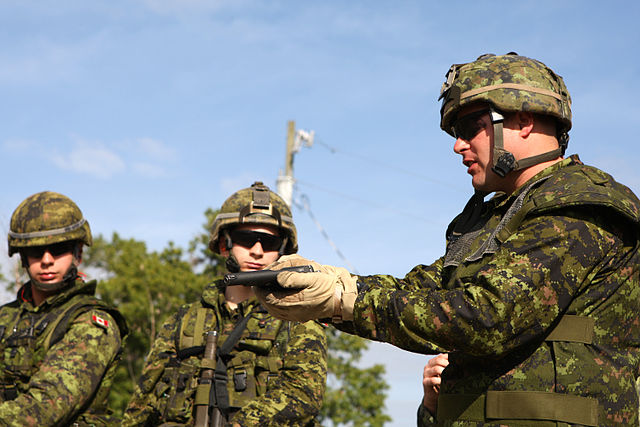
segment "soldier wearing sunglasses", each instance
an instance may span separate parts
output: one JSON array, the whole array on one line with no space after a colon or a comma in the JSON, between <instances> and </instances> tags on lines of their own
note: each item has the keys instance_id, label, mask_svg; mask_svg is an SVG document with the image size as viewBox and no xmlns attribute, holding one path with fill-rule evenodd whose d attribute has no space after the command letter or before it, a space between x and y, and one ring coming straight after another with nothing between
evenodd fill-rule
<instances>
[{"instance_id":1,"label":"soldier wearing sunglasses","mask_svg":"<svg viewBox=\"0 0 640 427\"><path fill-rule=\"evenodd\" d=\"M425 393L439 385L437 405L426 395L418 415L419 423L459 426L496 425L639 425L636 385L640 368L640 200L627 188L603 171L583 164L576 154L565 158L571 119L571 99L562 78L539 61L512 53L503 56L483 55L473 62L451 66L441 92L441 128L456 139L453 147L471 178L475 194L448 228L445 254L430 265L418 265L402 279L385 275L355 276L343 269L315 264L313 273L281 272L277 280L286 290L262 289L255 291L271 313L281 318L301 321L317 318L328 318L340 329L416 352L431 354L448 351L448 365L441 360L442 371L426 369ZM299 256L282 257L271 269L311 263Z\"/></svg>"},{"instance_id":2,"label":"soldier wearing sunglasses","mask_svg":"<svg viewBox=\"0 0 640 427\"><path fill-rule=\"evenodd\" d=\"M88 223L75 203L64 195L48 191L31 195L19 205L12 215L8 237L9 256L18 252L29 279L19 290L16 300L0 307L0 425L30 426L103 425L117 422L106 409L107 399L127 329L125 322L118 311L94 297L97 283L93 281L84 282L77 270L81 261L83 245L91 245L92 237Z\"/></svg>"},{"instance_id":3,"label":"soldier wearing sunglasses","mask_svg":"<svg viewBox=\"0 0 640 427\"><path fill-rule=\"evenodd\" d=\"M134 426L177 425L316 426L315 418L321 407L325 388L327 364L326 340L322 326L315 322L298 323L274 318L260 304L249 286L224 286L223 278L216 278L212 284L205 288L200 301L184 306L164 324L149 354L141 377L125 413L124 425ZM257 271L276 261L282 254L294 254L298 250L296 229L289 208L281 198L259 181L250 187L236 192L225 201L212 225L209 248L225 257L228 272ZM207 351L212 333L217 337L217 351Z\"/></svg>"}]
</instances>

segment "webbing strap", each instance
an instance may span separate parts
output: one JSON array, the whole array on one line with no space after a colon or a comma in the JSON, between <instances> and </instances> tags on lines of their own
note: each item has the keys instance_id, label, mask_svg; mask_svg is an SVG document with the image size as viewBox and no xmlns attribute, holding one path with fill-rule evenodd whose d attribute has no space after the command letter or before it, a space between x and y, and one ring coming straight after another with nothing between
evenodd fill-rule
<instances>
[{"instance_id":1,"label":"webbing strap","mask_svg":"<svg viewBox=\"0 0 640 427\"><path fill-rule=\"evenodd\" d=\"M204 329L207 311L208 309L203 307L199 307L196 314L196 320L194 329L193 344L195 346L199 346L203 345L204 339Z\"/></svg>"},{"instance_id":2,"label":"webbing strap","mask_svg":"<svg viewBox=\"0 0 640 427\"><path fill-rule=\"evenodd\" d=\"M450 420L459 420L481 422L501 422L497 420L517 420L554 421L593 426L598 425L598 404L597 399L551 392L533 391L489 391L485 394L478 395L460 394L441 394L438 400L437 419L439 423Z\"/></svg>"},{"instance_id":3,"label":"webbing strap","mask_svg":"<svg viewBox=\"0 0 640 427\"><path fill-rule=\"evenodd\" d=\"M51 331L45 340L43 345L45 349L49 349L59 341L67 331L69 324L72 319L93 308L107 309L95 299L89 299L87 300L83 300L69 307L51 323ZM47 319L43 323L45 328Z\"/></svg>"},{"instance_id":4,"label":"webbing strap","mask_svg":"<svg viewBox=\"0 0 640 427\"><path fill-rule=\"evenodd\" d=\"M225 359L230 353L240 339L245 328L249 320L253 313L249 311L240 322L238 322L221 347L218 347L216 368L214 374L214 385L209 395L210 406L219 408L224 415L228 415L230 410L229 397L227 386L228 379L227 376L227 368Z\"/></svg>"},{"instance_id":5,"label":"webbing strap","mask_svg":"<svg viewBox=\"0 0 640 427\"><path fill-rule=\"evenodd\" d=\"M201 360L201 369L215 369L216 367L216 361L211 359L203 358Z\"/></svg>"},{"instance_id":6,"label":"webbing strap","mask_svg":"<svg viewBox=\"0 0 640 427\"><path fill-rule=\"evenodd\" d=\"M517 165L515 170L519 170L547 161L553 160L563 155L561 148L558 148L547 152L522 159L516 161Z\"/></svg>"},{"instance_id":7,"label":"webbing strap","mask_svg":"<svg viewBox=\"0 0 640 427\"><path fill-rule=\"evenodd\" d=\"M505 83L501 84L497 84L483 87L467 91L461 94L460 99L464 99L478 94L495 90L500 89L508 89L528 91L528 92L541 94L555 98L561 101L565 99L563 96L551 90L535 87L528 85L519 84L511 83Z\"/></svg>"},{"instance_id":8,"label":"webbing strap","mask_svg":"<svg viewBox=\"0 0 640 427\"><path fill-rule=\"evenodd\" d=\"M180 308L177 316L180 320L180 327L178 336L176 344L178 349L181 350L187 348L193 347L193 337L185 334L186 327L188 322L186 322L184 318L188 310L184 306Z\"/></svg>"},{"instance_id":9,"label":"webbing strap","mask_svg":"<svg viewBox=\"0 0 640 427\"><path fill-rule=\"evenodd\" d=\"M564 315L558 324L545 340L546 341L557 341L574 342L588 344L592 344L595 323L595 319L586 316L568 315Z\"/></svg>"},{"instance_id":10,"label":"webbing strap","mask_svg":"<svg viewBox=\"0 0 640 427\"><path fill-rule=\"evenodd\" d=\"M210 401L210 395L212 384L211 380L210 382L204 383L199 383L196 389L194 404L195 406L204 405L208 405Z\"/></svg>"},{"instance_id":11,"label":"webbing strap","mask_svg":"<svg viewBox=\"0 0 640 427\"><path fill-rule=\"evenodd\" d=\"M21 233L15 232L10 230L8 233L10 237L17 239L30 239L40 237L45 237L49 236L58 235L76 230L83 226L87 221L83 218L75 223L65 227L55 229L40 231Z\"/></svg>"}]
</instances>

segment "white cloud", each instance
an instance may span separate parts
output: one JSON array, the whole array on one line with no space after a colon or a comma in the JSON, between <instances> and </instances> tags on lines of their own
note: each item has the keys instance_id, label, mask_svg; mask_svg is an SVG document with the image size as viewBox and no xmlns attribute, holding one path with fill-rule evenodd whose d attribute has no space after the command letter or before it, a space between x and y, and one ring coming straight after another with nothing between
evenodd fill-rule
<instances>
[{"instance_id":1,"label":"white cloud","mask_svg":"<svg viewBox=\"0 0 640 427\"><path fill-rule=\"evenodd\" d=\"M223 0L144 0L147 7L156 13L161 14L173 15L178 14L183 14L190 11L199 12L215 11L224 5L225 1Z\"/></svg>"},{"instance_id":2,"label":"white cloud","mask_svg":"<svg viewBox=\"0 0 640 427\"><path fill-rule=\"evenodd\" d=\"M175 154L175 150L169 147L162 142L148 137L144 137L137 140L138 149L145 155L158 159L170 159L174 158Z\"/></svg>"},{"instance_id":3,"label":"white cloud","mask_svg":"<svg viewBox=\"0 0 640 427\"><path fill-rule=\"evenodd\" d=\"M100 50L101 37L99 33L97 36L81 40L76 40L66 44L53 42L42 38L24 39L15 42L19 48L4 49L0 57L0 61L3 65L0 69L0 85L29 84L46 85L56 81L73 79L83 68L82 64L86 62Z\"/></svg>"},{"instance_id":4,"label":"white cloud","mask_svg":"<svg viewBox=\"0 0 640 427\"><path fill-rule=\"evenodd\" d=\"M165 169L158 165L142 162L137 162L132 165L133 171L139 175L149 178L155 178L162 177L166 175Z\"/></svg>"},{"instance_id":5,"label":"white cloud","mask_svg":"<svg viewBox=\"0 0 640 427\"><path fill-rule=\"evenodd\" d=\"M74 146L68 151L59 150L52 155L50 159L55 166L63 170L103 179L107 179L128 170L137 175L147 178L167 177L166 163L176 160L176 153L174 149L157 140L146 137L115 143L113 149L98 141L90 141L79 138L74 142ZM42 152L43 144L26 140L14 139L2 141L0 147L3 151L20 154L30 150L37 152Z\"/></svg>"},{"instance_id":6,"label":"white cloud","mask_svg":"<svg viewBox=\"0 0 640 427\"><path fill-rule=\"evenodd\" d=\"M83 174L91 175L99 178L106 179L125 170L125 164L118 154L111 151L99 143L90 143L83 141L78 141L73 149L68 154L57 154L53 156L53 161L55 165L62 169Z\"/></svg>"},{"instance_id":7,"label":"white cloud","mask_svg":"<svg viewBox=\"0 0 640 427\"><path fill-rule=\"evenodd\" d=\"M6 151L17 152L23 152L37 147L37 143L32 141L16 139L17 140L7 140L3 141L2 145L2 149Z\"/></svg>"}]
</instances>

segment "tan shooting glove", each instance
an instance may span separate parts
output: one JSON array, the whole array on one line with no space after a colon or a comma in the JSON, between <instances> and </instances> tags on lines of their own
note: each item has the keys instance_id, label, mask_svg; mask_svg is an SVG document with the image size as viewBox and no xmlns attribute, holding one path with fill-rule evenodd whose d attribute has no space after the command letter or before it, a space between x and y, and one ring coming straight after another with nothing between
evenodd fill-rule
<instances>
[{"instance_id":1,"label":"tan shooting glove","mask_svg":"<svg viewBox=\"0 0 640 427\"><path fill-rule=\"evenodd\" d=\"M314 319L330 319L336 323L347 320L353 320L353 307L357 294L356 277L351 275L346 269L316 263L296 255L282 256L277 262L266 267L271 270L278 270L285 267L305 265L313 265L314 273L301 273L286 271L278 274L277 278L278 282L283 289L273 288L254 288L255 292L261 302L273 316L283 319L302 322Z\"/></svg>"}]
</instances>

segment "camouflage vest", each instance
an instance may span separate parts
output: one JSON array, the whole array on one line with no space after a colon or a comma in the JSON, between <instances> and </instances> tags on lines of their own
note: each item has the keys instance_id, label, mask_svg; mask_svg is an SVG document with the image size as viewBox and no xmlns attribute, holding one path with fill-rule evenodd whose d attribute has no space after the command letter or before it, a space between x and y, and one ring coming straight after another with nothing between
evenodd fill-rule
<instances>
[{"instance_id":1,"label":"camouflage vest","mask_svg":"<svg viewBox=\"0 0 640 427\"><path fill-rule=\"evenodd\" d=\"M74 287L67 291L69 296L51 310L40 312L27 312L19 299L0 307L0 401L12 400L22 394L27 392L31 376L39 370L42 361L51 347L57 343L65 334L71 322L80 315L90 310L97 309L107 312L116 320L123 340L128 331L125 320L119 312L93 296L96 285L95 281L84 283L79 281ZM102 425L112 422L106 407L108 395L120 356L120 354L108 368L99 387L75 421L74 425ZM17 327L20 323L24 325L24 317L27 317L26 327ZM23 292L24 286L18 295Z\"/></svg>"},{"instance_id":2,"label":"camouflage vest","mask_svg":"<svg viewBox=\"0 0 640 427\"><path fill-rule=\"evenodd\" d=\"M573 156L562 163L555 172L534 179L516 194L500 218L486 215L506 198L498 196L493 201L483 203L481 195L473 196L462 213L452 222L447 232L447 250L443 261L448 274L453 274L458 277L469 277L484 264L480 262L485 256L492 256L508 238L518 230L525 218L537 215L552 215L556 211L566 208L594 208L606 210L613 221L627 224L630 235L636 241L633 253L637 253L640 242L640 202L630 190L614 181L611 176L595 168L583 165L577 157ZM559 393L540 391L502 391L490 390L481 394L454 394L440 393L438 404L437 420L445 424L454 420L483 423L503 419L511 420L508 425L568 425L562 424L598 425L598 402L595 398ZM539 345L547 347L554 364L553 372L562 373L567 361L589 355L596 325L595 319L585 315L564 315ZM468 363L481 364L477 359L470 359ZM526 352L534 349L525 350L519 357L526 358ZM488 361L487 371L495 361ZM520 423L513 423L513 419L524 420ZM568 313L575 312L570 304Z\"/></svg>"},{"instance_id":3,"label":"camouflage vest","mask_svg":"<svg viewBox=\"0 0 640 427\"><path fill-rule=\"evenodd\" d=\"M212 391L212 384L198 384L204 369L216 368L216 363L203 358L207 331L217 330L219 334L218 350L224 345L233 326L230 319L223 319L218 310L205 302L182 307L178 313L179 324L176 329L175 343L176 351L165 364L164 372L155 387L154 394L166 401L162 413L161 420L177 425L192 425L195 405L209 405ZM271 381L279 376L290 335L290 323L273 318L260 305L254 304L247 315L247 322L236 345L230 353L222 358L226 368L226 379L221 383L226 385L226 396L228 408L221 408L227 417L267 391ZM220 389L215 394L221 395ZM220 377L220 373L216 373L216 377Z\"/></svg>"}]
</instances>

